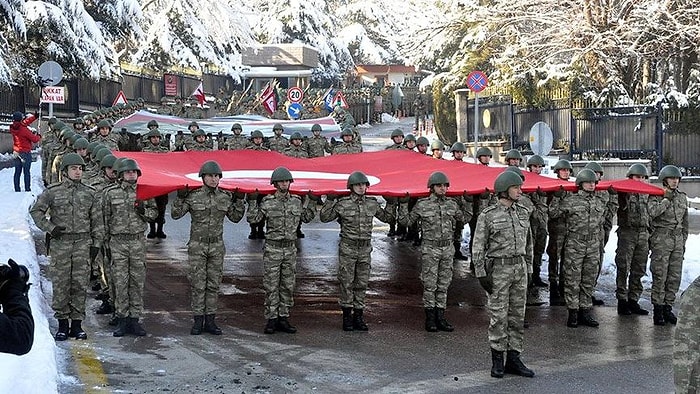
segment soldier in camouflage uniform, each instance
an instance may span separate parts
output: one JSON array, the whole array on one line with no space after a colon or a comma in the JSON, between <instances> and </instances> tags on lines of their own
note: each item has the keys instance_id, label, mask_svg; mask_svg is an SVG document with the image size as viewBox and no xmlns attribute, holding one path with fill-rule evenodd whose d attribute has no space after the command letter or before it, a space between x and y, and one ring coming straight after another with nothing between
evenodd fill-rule
<instances>
[{"instance_id":1,"label":"soldier in camouflage uniform","mask_svg":"<svg viewBox=\"0 0 700 394\"><path fill-rule=\"evenodd\" d=\"M654 325L676 324L677 319L672 310L681 281L682 268L686 242L688 237L688 204L687 195L678 189L681 178L681 172L676 166L668 165L661 169L658 176L664 187L664 196L649 196L648 209L651 225L651 233L650 238L652 283L651 300L654 306L653 311Z\"/></svg>"},{"instance_id":2,"label":"soldier in camouflage uniform","mask_svg":"<svg viewBox=\"0 0 700 394\"><path fill-rule=\"evenodd\" d=\"M308 158L308 153L302 143L303 139L299 132L296 132L291 135L289 140L290 142L288 146L284 149L282 153L289 157L300 158Z\"/></svg>"},{"instance_id":3,"label":"soldier in camouflage uniform","mask_svg":"<svg viewBox=\"0 0 700 394\"><path fill-rule=\"evenodd\" d=\"M391 136L392 144L385 147L385 150L405 150L407 149L403 143L404 139L404 135L402 129L396 129L392 131ZM397 236L405 236L408 230L403 226L397 225L396 220L396 212L394 214L395 219L389 222L390 227L389 231L387 235L390 237ZM399 207L393 207L396 209Z\"/></svg>"},{"instance_id":4,"label":"soldier in camouflage uniform","mask_svg":"<svg viewBox=\"0 0 700 394\"><path fill-rule=\"evenodd\" d=\"M97 125L97 133L93 137L93 141L99 142L107 147L113 151L119 151L119 143L120 137L112 133L112 125L110 121L106 119L100 120Z\"/></svg>"},{"instance_id":5,"label":"soldier in camouflage uniform","mask_svg":"<svg viewBox=\"0 0 700 394\"><path fill-rule=\"evenodd\" d=\"M53 285L53 297L52 306L59 324L55 337L57 341L66 340L69 336L78 339L86 339L87 335L80 325L85 316L85 306L89 273L89 260L92 248L100 248L99 227L102 219L99 205L95 197L95 190L81 182L82 172L85 163L80 156L74 153L64 155L60 170L64 173L64 181L49 186L38 198L29 211L36 225L42 230L50 234L52 240L49 253L51 260L50 272ZM69 333L69 318L71 322Z\"/></svg>"},{"instance_id":6,"label":"soldier in camouflage uniform","mask_svg":"<svg viewBox=\"0 0 700 394\"><path fill-rule=\"evenodd\" d=\"M61 130L65 125L54 117L52 117L48 123L48 129L42 134L41 145L42 172L41 172L45 187L49 184L50 172L50 166L52 162L51 153L55 147L60 146L61 142L59 138L59 134Z\"/></svg>"},{"instance_id":7,"label":"soldier in camouflage uniform","mask_svg":"<svg viewBox=\"0 0 700 394\"><path fill-rule=\"evenodd\" d=\"M337 199L329 194L320 212L320 220L324 223L339 219L340 229L338 278L340 288L340 296L339 301L343 314L343 320L342 327L344 331L367 331L368 328L363 319L363 313L371 266L371 256L372 248L371 241L374 217L386 223L393 221L396 208L396 198L388 200L385 208L381 207L375 198L365 196L370 182L363 172L354 172L348 177L347 186L351 191L351 195Z\"/></svg>"},{"instance_id":8,"label":"soldier in camouflage uniform","mask_svg":"<svg viewBox=\"0 0 700 394\"><path fill-rule=\"evenodd\" d=\"M201 188L191 191L187 187L179 190L177 197L172 206L171 215L172 219L179 219L189 212L191 217L190 238L188 244L188 252L190 268L188 277L191 285L191 304L194 316L194 323L190 333L199 336L203 330L214 335L222 335L222 330L214 323L218 304L218 295L223 273L223 260L226 253L223 238L223 221L225 216L233 222L240 222L245 212L242 196L222 190L218 187L222 174L219 164L214 161L207 161L201 167L199 173L203 183Z\"/></svg>"},{"instance_id":9,"label":"soldier in camouflage uniform","mask_svg":"<svg viewBox=\"0 0 700 394\"><path fill-rule=\"evenodd\" d=\"M409 133L405 136L404 141L404 145L407 150L411 151L415 151L417 141L415 136L414 135Z\"/></svg>"},{"instance_id":10,"label":"soldier in camouflage uniform","mask_svg":"<svg viewBox=\"0 0 700 394\"><path fill-rule=\"evenodd\" d=\"M445 147L444 143L438 140L436 140L431 143L431 157L435 159L442 160Z\"/></svg>"},{"instance_id":11,"label":"soldier in camouflage uniform","mask_svg":"<svg viewBox=\"0 0 700 394\"><path fill-rule=\"evenodd\" d=\"M700 277L697 277L683 293L680 299L678 321L674 336L674 349L673 358L675 389L675 393L700 393Z\"/></svg>"},{"instance_id":12,"label":"soldier in camouflage uniform","mask_svg":"<svg viewBox=\"0 0 700 394\"><path fill-rule=\"evenodd\" d=\"M178 130L174 138L174 151L184 151L185 149L185 145L187 141L187 138L182 130Z\"/></svg>"},{"instance_id":13,"label":"soldier in camouflage uniform","mask_svg":"<svg viewBox=\"0 0 700 394\"><path fill-rule=\"evenodd\" d=\"M513 166L518 167L521 165L523 158L520 152L516 149L511 149L506 153L505 157L506 165L509 166Z\"/></svg>"},{"instance_id":14,"label":"soldier in camouflage uniform","mask_svg":"<svg viewBox=\"0 0 700 394\"><path fill-rule=\"evenodd\" d=\"M555 306L565 306L566 304L564 297L564 271L563 267L565 242L567 234L567 220L566 216L560 216L555 218L548 216L548 229L549 239L546 250L548 257L548 278L550 282L550 305ZM560 160L554 165L553 170L557 175L557 179L564 181L569 181L569 177L572 175L573 168L568 160ZM563 190L549 193L547 200L548 206L551 206L551 201L555 198L562 198L570 193Z\"/></svg>"},{"instance_id":15,"label":"soldier in camouflage uniform","mask_svg":"<svg viewBox=\"0 0 700 394\"><path fill-rule=\"evenodd\" d=\"M530 234L529 211L520 203L522 179L515 172L505 171L495 179L494 190L498 196L498 203L485 208L478 219L472 252L476 276L488 295L488 308L490 319L488 334L492 357L491 377L501 378L507 373L533 378L534 372L526 367L520 359L520 354L523 350L524 321L527 292L527 279L532 270L532 239ZM507 355L504 366L504 351Z\"/></svg>"},{"instance_id":16,"label":"soldier in camouflage uniform","mask_svg":"<svg viewBox=\"0 0 700 394\"><path fill-rule=\"evenodd\" d=\"M252 144L245 149L260 151L268 151L263 142L264 140L262 132L259 130L254 130L251 135ZM265 237L264 224L265 226L264 220L257 223L250 223L250 234L248 235L248 239L264 239ZM258 194L257 198L257 202L259 205L262 201L263 196Z\"/></svg>"},{"instance_id":17,"label":"soldier in camouflage uniform","mask_svg":"<svg viewBox=\"0 0 700 394\"><path fill-rule=\"evenodd\" d=\"M63 128L60 134L59 142L50 147L51 151L48 156L49 163L48 161L46 168L46 172L44 178L45 183L50 184L58 181L58 173L61 169L56 166L56 157L71 152L70 143L70 139L75 135L73 131L68 128ZM60 160L58 163L60 167Z\"/></svg>"},{"instance_id":18,"label":"soldier in camouflage uniform","mask_svg":"<svg viewBox=\"0 0 700 394\"><path fill-rule=\"evenodd\" d=\"M422 126L423 130L425 128L426 112L426 106L422 94L419 93L413 103L413 112L415 117L414 130L419 130L419 126Z\"/></svg>"},{"instance_id":19,"label":"soldier in camouflage uniform","mask_svg":"<svg viewBox=\"0 0 700 394\"><path fill-rule=\"evenodd\" d=\"M532 203L534 209L530 223L530 228L533 241L533 270L530 285L538 287L546 287L549 285L541 280L541 273L542 257L545 251L548 233L547 226L548 216L547 193L539 189L534 192L524 194ZM540 175L545 165L544 159L538 155L534 155L527 160L526 167L532 173Z\"/></svg>"},{"instance_id":20,"label":"soldier in camouflage uniform","mask_svg":"<svg viewBox=\"0 0 700 394\"><path fill-rule=\"evenodd\" d=\"M388 150L403 150L407 148L403 145L404 137L403 131L400 129L395 129L391 134L391 139L393 142L393 144L386 147L385 149Z\"/></svg>"},{"instance_id":21,"label":"soldier in camouflage uniform","mask_svg":"<svg viewBox=\"0 0 700 394\"><path fill-rule=\"evenodd\" d=\"M88 144L87 140L74 133L72 136L65 141L66 143L64 150L56 153L53 161L50 183L62 182L63 172L61 169L62 157L69 153L76 153L83 158L84 162ZM78 145L76 147L76 142L80 141ZM81 180L84 174L84 170L81 176Z\"/></svg>"},{"instance_id":22,"label":"soldier in camouflage uniform","mask_svg":"<svg viewBox=\"0 0 700 394\"><path fill-rule=\"evenodd\" d=\"M617 197L619 204L617 212L618 224L617 236L618 241L615 259L617 270L616 285L617 311L618 315L648 315L648 311L641 308L638 302L643 290L642 277L646 274L647 262L649 251L649 230L648 195L637 193L619 193ZM647 183L648 175L646 167L640 163L635 163L628 169L627 178Z\"/></svg>"},{"instance_id":23,"label":"soldier in camouflage uniform","mask_svg":"<svg viewBox=\"0 0 700 394\"><path fill-rule=\"evenodd\" d=\"M278 152L283 153L285 149L289 146L289 140L285 137L281 136L284 130L282 124L276 123L273 127L274 136L268 140L266 145L269 149L269 150Z\"/></svg>"},{"instance_id":24,"label":"soldier in camouflage uniform","mask_svg":"<svg viewBox=\"0 0 700 394\"><path fill-rule=\"evenodd\" d=\"M87 139L88 136L86 131L84 122L82 118L78 118L74 120L73 125L73 129L76 134L80 134L83 137Z\"/></svg>"},{"instance_id":25,"label":"soldier in camouflage uniform","mask_svg":"<svg viewBox=\"0 0 700 394\"><path fill-rule=\"evenodd\" d=\"M476 151L476 155L478 163L484 165L488 166L489 165L492 158L493 157L492 152L489 148L485 147L481 147Z\"/></svg>"},{"instance_id":26,"label":"soldier in camouflage uniform","mask_svg":"<svg viewBox=\"0 0 700 394\"><path fill-rule=\"evenodd\" d=\"M164 233L163 228L165 221L165 213L168 201L168 194L164 194L154 198L158 210L158 214L154 221L149 222L149 232L146 238L153 239L155 238L164 239L168 236ZM162 144L161 145L162 136L157 127L150 130L146 135L146 137L149 143L143 148L142 152L161 153L167 153L170 151L168 147Z\"/></svg>"},{"instance_id":27,"label":"soldier in camouflage uniform","mask_svg":"<svg viewBox=\"0 0 700 394\"><path fill-rule=\"evenodd\" d=\"M143 309L143 291L146 273L146 246L143 232L148 221L154 220L158 213L154 199L138 200L136 193L136 183L141 171L134 159L126 159L121 163L117 175L121 182L104 190L101 202L104 221L104 225L101 229L102 242L110 251L111 268L115 298L113 301L119 325L112 335L116 337L121 337L128 333L138 336L145 336L146 332L139 322Z\"/></svg>"},{"instance_id":28,"label":"soldier in camouflage uniform","mask_svg":"<svg viewBox=\"0 0 700 394\"><path fill-rule=\"evenodd\" d=\"M328 141L325 137L321 135L322 129L319 124L314 124L311 129L312 133L312 136L306 140L306 145L309 158L321 157L325 156L325 153L331 153L332 149Z\"/></svg>"},{"instance_id":29,"label":"soldier in camouflage uniform","mask_svg":"<svg viewBox=\"0 0 700 394\"><path fill-rule=\"evenodd\" d=\"M490 205L495 204L496 200L487 189L485 190L477 196L474 196L472 200L472 216L468 223L470 228L470 253L471 253L478 217L483 209ZM479 164L488 166L491 158L492 158L492 153L490 149L486 147L482 147L476 150L476 156ZM474 272L473 260L470 264L471 271Z\"/></svg>"},{"instance_id":30,"label":"soldier in camouflage uniform","mask_svg":"<svg viewBox=\"0 0 700 394\"><path fill-rule=\"evenodd\" d=\"M457 222L465 222L465 216L454 199L445 196L450 182L443 172L434 172L428 179L427 186L430 190L430 196L419 200L411 211L408 210L408 197L401 197L399 208L399 223L404 226L409 226L420 220L423 233L421 252L422 269L421 278L423 285L423 304L426 316L425 329L430 332L443 331L453 331L453 327L445 318L444 314L446 306L447 292L452 280L455 250L452 239Z\"/></svg>"},{"instance_id":31,"label":"soldier in camouflage uniform","mask_svg":"<svg viewBox=\"0 0 700 394\"><path fill-rule=\"evenodd\" d=\"M242 126L238 123L234 123L231 128L232 133L233 131L233 136L229 137L226 142L226 150L240 150L248 148L252 144L250 140L246 137L242 135Z\"/></svg>"},{"instance_id":32,"label":"soldier in camouflage uniform","mask_svg":"<svg viewBox=\"0 0 700 394\"><path fill-rule=\"evenodd\" d=\"M343 141L342 144L334 145L331 153L332 155L339 154L346 154L359 153L363 151L362 146L354 141L353 132L349 129L344 129L341 133L341 137Z\"/></svg>"},{"instance_id":33,"label":"soldier in camouflage uniform","mask_svg":"<svg viewBox=\"0 0 700 394\"><path fill-rule=\"evenodd\" d=\"M465 145L461 142L455 142L450 149L451 152L455 161L459 161L462 162L465 160L463 160L466 154L466 149Z\"/></svg>"},{"instance_id":34,"label":"soldier in camouflage uniform","mask_svg":"<svg viewBox=\"0 0 700 394\"><path fill-rule=\"evenodd\" d=\"M315 208L308 206L308 198L305 202L299 197L288 192L293 179L292 174L285 167L277 167L271 175L271 183L277 189L275 193L264 197L262 202L258 203L256 193L248 194L248 204L247 221L252 224L267 220L267 232L263 255L264 271L263 284L266 292L265 309L264 313L267 322L264 331L267 335L279 330L288 333L295 333L297 329L288 322L290 310L293 305L293 292L295 283L297 250L296 243L296 230L300 222L308 223L315 217Z\"/></svg>"},{"instance_id":35,"label":"soldier in camouflage uniform","mask_svg":"<svg viewBox=\"0 0 700 394\"><path fill-rule=\"evenodd\" d=\"M565 300L568 311L567 327L574 328L583 325L596 328L599 324L590 313L594 285L600 266L599 262L600 256L599 249L601 233L600 227L604 219L605 205L595 194L595 187L598 182L595 173L588 169L583 169L577 174L576 184L579 189L577 193L559 194L552 199L549 206L549 218L555 220L561 217L567 217L566 235L564 248L563 265L565 279L564 284Z\"/></svg>"},{"instance_id":36,"label":"soldier in camouflage uniform","mask_svg":"<svg viewBox=\"0 0 700 394\"><path fill-rule=\"evenodd\" d=\"M416 140L416 149L417 153L427 155L428 148L430 144L429 140L426 137L422 136Z\"/></svg>"},{"instance_id":37,"label":"soldier in camouflage uniform","mask_svg":"<svg viewBox=\"0 0 700 394\"><path fill-rule=\"evenodd\" d=\"M189 146L187 146L187 151L212 151L212 149L209 145L207 139L206 133L201 129L196 129L193 134L193 140Z\"/></svg>"}]
</instances>

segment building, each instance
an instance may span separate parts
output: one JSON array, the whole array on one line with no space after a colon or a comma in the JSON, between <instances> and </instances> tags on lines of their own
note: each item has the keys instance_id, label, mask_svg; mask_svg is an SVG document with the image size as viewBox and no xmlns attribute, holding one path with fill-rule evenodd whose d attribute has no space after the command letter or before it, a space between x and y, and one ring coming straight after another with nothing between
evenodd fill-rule
<instances>
[{"instance_id":1,"label":"building","mask_svg":"<svg viewBox=\"0 0 700 394\"><path fill-rule=\"evenodd\" d=\"M420 70L416 67L397 64L389 64L387 65L356 65L354 83L362 85L372 85L376 83L379 86L392 85L413 86L417 86L420 82L428 73Z\"/></svg>"},{"instance_id":2,"label":"building","mask_svg":"<svg viewBox=\"0 0 700 394\"><path fill-rule=\"evenodd\" d=\"M319 66L319 53L315 48L301 44L273 44L269 45L261 45L243 49L242 54L242 63L247 70L243 72L247 87L247 81L253 81L253 90L261 90L271 79L276 78L281 88L286 88L296 86L304 87L308 85L312 71Z\"/></svg>"}]
</instances>

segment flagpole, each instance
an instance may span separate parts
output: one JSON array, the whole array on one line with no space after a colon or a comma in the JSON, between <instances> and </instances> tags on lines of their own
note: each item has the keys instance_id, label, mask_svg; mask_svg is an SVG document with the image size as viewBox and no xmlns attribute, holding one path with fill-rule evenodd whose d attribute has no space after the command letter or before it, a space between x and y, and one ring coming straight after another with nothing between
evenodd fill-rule
<instances>
[{"instance_id":1,"label":"flagpole","mask_svg":"<svg viewBox=\"0 0 700 394\"><path fill-rule=\"evenodd\" d=\"M243 99L247 94L249 92L253 85L254 77L250 82L249 86L243 92L238 100L235 105L237 107L239 106ZM227 108L227 112L230 112L232 107L233 100L231 100ZM233 99L233 94L232 97Z\"/></svg>"}]
</instances>

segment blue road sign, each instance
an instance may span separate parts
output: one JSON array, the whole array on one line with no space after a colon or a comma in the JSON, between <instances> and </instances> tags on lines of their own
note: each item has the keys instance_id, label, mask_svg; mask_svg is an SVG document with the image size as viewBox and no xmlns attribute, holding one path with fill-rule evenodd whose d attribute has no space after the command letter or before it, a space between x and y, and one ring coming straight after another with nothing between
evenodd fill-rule
<instances>
[{"instance_id":1,"label":"blue road sign","mask_svg":"<svg viewBox=\"0 0 700 394\"><path fill-rule=\"evenodd\" d=\"M488 85L488 79L485 73L481 71L471 71L467 78L466 84L469 89L476 93L483 91Z\"/></svg>"},{"instance_id":2,"label":"blue road sign","mask_svg":"<svg viewBox=\"0 0 700 394\"><path fill-rule=\"evenodd\" d=\"M292 119L296 119L300 118L301 112L303 108L301 104L299 103L291 103L287 109L287 113L291 120Z\"/></svg>"}]
</instances>

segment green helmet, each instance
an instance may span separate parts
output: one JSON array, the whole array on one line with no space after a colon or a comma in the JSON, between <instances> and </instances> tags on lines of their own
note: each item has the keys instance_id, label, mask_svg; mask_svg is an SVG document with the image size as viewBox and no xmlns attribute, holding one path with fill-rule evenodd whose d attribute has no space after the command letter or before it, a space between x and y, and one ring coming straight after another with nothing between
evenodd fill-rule
<instances>
[{"instance_id":1,"label":"green helmet","mask_svg":"<svg viewBox=\"0 0 700 394\"><path fill-rule=\"evenodd\" d=\"M49 118L47 122L49 126L53 126L58 120L56 117L52 117L50 118Z\"/></svg>"},{"instance_id":2,"label":"green helmet","mask_svg":"<svg viewBox=\"0 0 700 394\"><path fill-rule=\"evenodd\" d=\"M562 159L557 162L553 167L553 171L556 173L558 171L562 169L568 169L569 171L573 171L573 168L568 160Z\"/></svg>"},{"instance_id":3,"label":"green helmet","mask_svg":"<svg viewBox=\"0 0 700 394\"><path fill-rule=\"evenodd\" d=\"M115 163L116 159L116 157L111 154L106 154L100 161L100 168L113 167Z\"/></svg>"},{"instance_id":4,"label":"green helmet","mask_svg":"<svg viewBox=\"0 0 700 394\"><path fill-rule=\"evenodd\" d=\"M188 129L193 126L199 128L199 126L197 122L196 121L192 121L188 126Z\"/></svg>"},{"instance_id":5,"label":"green helmet","mask_svg":"<svg viewBox=\"0 0 700 394\"><path fill-rule=\"evenodd\" d=\"M73 144L73 147L75 150L80 149L87 149L87 148L89 144L88 140L81 136L78 138L77 138Z\"/></svg>"},{"instance_id":6,"label":"green helmet","mask_svg":"<svg viewBox=\"0 0 700 394\"><path fill-rule=\"evenodd\" d=\"M273 131L278 130L282 131L284 130L283 126L279 123L277 123L273 125Z\"/></svg>"},{"instance_id":7,"label":"green helmet","mask_svg":"<svg viewBox=\"0 0 700 394\"><path fill-rule=\"evenodd\" d=\"M449 181L447 177L444 173L437 171L431 174L429 178L427 183L427 187L430 188L434 185L441 184L445 184L449 187Z\"/></svg>"},{"instance_id":8,"label":"green helmet","mask_svg":"<svg viewBox=\"0 0 700 394\"><path fill-rule=\"evenodd\" d=\"M283 167L277 167L272 173L271 177L270 184L274 184L276 182L283 181L287 181L293 182L293 178L291 173L287 168Z\"/></svg>"},{"instance_id":9,"label":"green helmet","mask_svg":"<svg viewBox=\"0 0 700 394\"><path fill-rule=\"evenodd\" d=\"M147 128L151 129L149 128L153 127L158 128L159 126L158 122L157 121L153 119L154 120L150 120L147 124Z\"/></svg>"},{"instance_id":10,"label":"green helmet","mask_svg":"<svg viewBox=\"0 0 700 394\"><path fill-rule=\"evenodd\" d=\"M505 156L505 160L513 159L522 160L523 158L521 152L516 149L512 149L508 151Z\"/></svg>"},{"instance_id":11,"label":"green helmet","mask_svg":"<svg viewBox=\"0 0 700 394\"><path fill-rule=\"evenodd\" d=\"M595 162L588 162L585 166L584 168L592 170L594 172L603 174L604 172L603 168L599 163Z\"/></svg>"},{"instance_id":12,"label":"green helmet","mask_svg":"<svg viewBox=\"0 0 700 394\"><path fill-rule=\"evenodd\" d=\"M231 127L231 131L237 130L241 130L242 132L242 127L240 123L234 123Z\"/></svg>"},{"instance_id":13,"label":"green helmet","mask_svg":"<svg viewBox=\"0 0 700 394\"><path fill-rule=\"evenodd\" d=\"M404 142L414 141L415 143L416 139L414 135L409 133L409 134L406 135L404 139Z\"/></svg>"},{"instance_id":14,"label":"green helmet","mask_svg":"<svg viewBox=\"0 0 700 394\"><path fill-rule=\"evenodd\" d=\"M75 135L75 132L67 128L64 128L61 130L60 137L62 140L66 140L70 138Z\"/></svg>"},{"instance_id":15,"label":"green helmet","mask_svg":"<svg viewBox=\"0 0 700 394\"><path fill-rule=\"evenodd\" d=\"M630 178L635 175L640 176L647 178L649 176L647 170L646 166L640 163L636 163L631 166L630 167L627 172L626 177Z\"/></svg>"},{"instance_id":16,"label":"green helmet","mask_svg":"<svg viewBox=\"0 0 700 394\"><path fill-rule=\"evenodd\" d=\"M100 143L96 141L95 141L88 143L87 152L88 154L92 154L93 153L96 146L100 145Z\"/></svg>"},{"instance_id":17,"label":"green helmet","mask_svg":"<svg viewBox=\"0 0 700 394\"><path fill-rule=\"evenodd\" d=\"M396 129L392 131L391 136L392 140L395 137L404 137L404 134L402 130L400 129Z\"/></svg>"},{"instance_id":18,"label":"green helmet","mask_svg":"<svg viewBox=\"0 0 700 394\"><path fill-rule=\"evenodd\" d=\"M321 126L318 124L313 124L311 130L313 132L317 132L315 131L321 132L322 130Z\"/></svg>"},{"instance_id":19,"label":"green helmet","mask_svg":"<svg viewBox=\"0 0 700 394\"><path fill-rule=\"evenodd\" d=\"M85 139L79 134L74 134L68 138L68 141L72 144L70 145L74 145L75 143L78 139L82 138Z\"/></svg>"},{"instance_id":20,"label":"green helmet","mask_svg":"<svg viewBox=\"0 0 700 394\"><path fill-rule=\"evenodd\" d=\"M109 148L105 147L100 149L99 150L98 152L97 150L94 156L96 158L94 159L101 163L105 156L111 154L111 150Z\"/></svg>"},{"instance_id":21,"label":"green helmet","mask_svg":"<svg viewBox=\"0 0 700 394\"><path fill-rule=\"evenodd\" d=\"M100 143L98 145L94 147L92 152L91 155L92 158L96 157L97 154L100 150L105 149L110 149L104 145Z\"/></svg>"},{"instance_id":22,"label":"green helmet","mask_svg":"<svg viewBox=\"0 0 700 394\"><path fill-rule=\"evenodd\" d=\"M295 132L289 137L290 141L293 140L302 140L302 137L300 133L299 132Z\"/></svg>"},{"instance_id":23,"label":"green helmet","mask_svg":"<svg viewBox=\"0 0 700 394\"><path fill-rule=\"evenodd\" d=\"M431 150L444 150L445 148L444 144L439 140L436 140L432 142L430 146Z\"/></svg>"},{"instance_id":24,"label":"green helmet","mask_svg":"<svg viewBox=\"0 0 700 394\"><path fill-rule=\"evenodd\" d=\"M84 125L83 119L81 118L76 118L73 122L74 125Z\"/></svg>"},{"instance_id":25,"label":"green helmet","mask_svg":"<svg viewBox=\"0 0 700 394\"><path fill-rule=\"evenodd\" d=\"M455 142L452 146L450 150L454 152L462 152L466 153L466 149L465 145L461 142Z\"/></svg>"},{"instance_id":26,"label":"green helmet","mask_svg":"<svg viewBox=\"0 0 700 394\"><path fill-rule=\"evenodd\" d=\"M251 133L251 137L254 138L262 138L264 137L261 131L259 130L255 130Z\"/></svg>"},{"instance_id":27,"label":"green helmet","mask_svg":"<svg viewBox=\"0 0 700 394\"><path fill-rule=\"evenodd\" d=\"M426 145L426 146L430 144L429 140L425 137L421 136L416 141L416 145Z\"/></svg>"},{"instance_id":28,"label":"green helmet","mask_svg":"<svg viewBox=\"0 0 700 394\"><path fill-rule=\"evenodd\" d=\"M215 161L208 161L204 163L203 163L199 171L199 177L203 177L205 174L216 175L222 176L222 170L219 164Z\"/></svg>"},{"instance_id":29,"label":"green helmet","mask_svg":"<svg viewBox=\"0 0 700 394\"><path fill-rule=\"evenodd\" d=\"M527 167L532 166L544 166L545 164L544 160L541 156L537 155L532 155L528 160L526 165Z\"/></svg>"},{"instance_id":30,"label":"green helmet","mask_svg":"<svg viewBox=\"0 0 700 394\"><path fill-rule=\"evenodd\" d=\"M353 136L354 138L354 134L351 129L347 128L344 128L341 133L341 137L344 136Z\"/></svg>"},{"instance_id":31,"label":"green helmet","mask_svg":"<svg viewBox=\"0 0 700 394\"><path fill-rule=\"evenodd\" d=\"M677 178L681 179L682 175L678 167L677 167L673 165L665 165L660 171L658 175L658 179L663 182L664 182L666 178Z\"/></svg>"},{"instance_id":32,"label":"green helmet","mask_svg":"<svg viewBox=\"0 0 700 394\"><path fill-rule=\"evenodd\" d=\"M201 129L197 129L192 133L193 137L203 136L207 136L206 135L205 131Z\"/></svg>"},{"instance_id":33,"label":"green helmet","mask_svg":"<svg viewBox=\"0 0 700 394\"><path fill-rule=\"evenodd\" d=\"M366 175L363 173L359 171L354 171L356 172L351 173L347 181L347 188L350 189L352 185L359 184L365 184L369 187L369 181Z\"/></svg>"},{"instance_id":34,"label":"green helmet","mask_svg":"<svg viewBox=\"0 0 700 394\"><path fill-rule=\"evenodd\" d=\"M112 167L114 171L118 173L119 170L122 164L126 159L125 157L120 157L116 159Z\"/></svg>"},{"instance_id":35,"label":"green helmet","mask_svg":"<svg viewBox=\"0 0 700 394\"><path fill-rule=\"evenodd\" d=\"M476 156L477 158L481 156L485 156L492 157L492 152L489 148L485 147L479 147L481 148L477 149Z\"/></svg>"},{"instance_id":36,"label":"green helmet","mask_svg":"<svg viewBox=\"0 0 700 394\"><path fill-rule=\"evenodd\" d=\"M112 125L108 119L103 119L98 122L97 126L98 130L100 128L106 128L104 127L111 129L112 127Z\"/></svg>"},{"instance_id":37,"label":"green helmet","mask_svg":"<svg viewBox=\"0 0 700 394\"><path fill-rule=\"evenodd\" d=\"M521 186L523 183L523 179L515 172L511 170L505 169L502 173L498 175L494 182L494 191L497 193L507 192L510 187L515 186Z\"/></svg>"},{"instance_id":38,"label":"green helmet","mask_svg":"<svg viewBox=\"0 0 700 394\"><path fill-rule=\"evenodd\" d=\"M52 125L53 130L61 130L65 127L66 127L65 123L59 120L58 120Z\"/></svg>"},{"instance_id":39,"label":"green helmet","mask_svg":"<svg viewBox=\"0 0 700 394\"><path fill-rule=\"evenodd\" d=\"M505 171L509 171L515 173L524 181L525 179L525 177L523 173L519 167L513 166L508 166L505 170Z\"/></svg>"},{"instance_id":40,"label":"green helmet","mask_svg":"<svg viewBox=\"0 0 700 394\"><path fill-rule=\"evenodd\" d=\"M596 175L594 171L590 170L591 169L584 168L577 174L575 183L579 188L583 182L593 182L597 183L598 181L597 175Z\"/></svg>"},{"instance_id":41,"label":"green helmet","mask_svg":"<svg viewBox=\"0 0 700 394\"><path fill-rule=\"evenodd\" d=\"M140 176L142 175L141 170L136 161L132 159L128 158L126 158L126 159L122 161L117 173L119 177L120 176L126 171L136 171L139 177Z\"/></svg>"},{"instance_id":42,"label":"green helmet","mask_svg":"<svg viewBox=\"0 0 700 394\"><path fill-rule=\"evenodd\" d=\"M146 135L147 138L156 137L162 137L162 135L158 129L157 128L153 128L155 129L150 130Z\"/></svg>"},{"instance_id":43,"label":"green helmet","mask_svg":"<svg viewBox=\"0 0 700 394\"><path fill-rule=\"evenodd\" d=\"M61 171L66 170L67 167L71 165L80 165L84 170L85 164L85 163L82 157L76 153L67 153L62 157L61 164Z\"/></svg>"}]
</instances>

